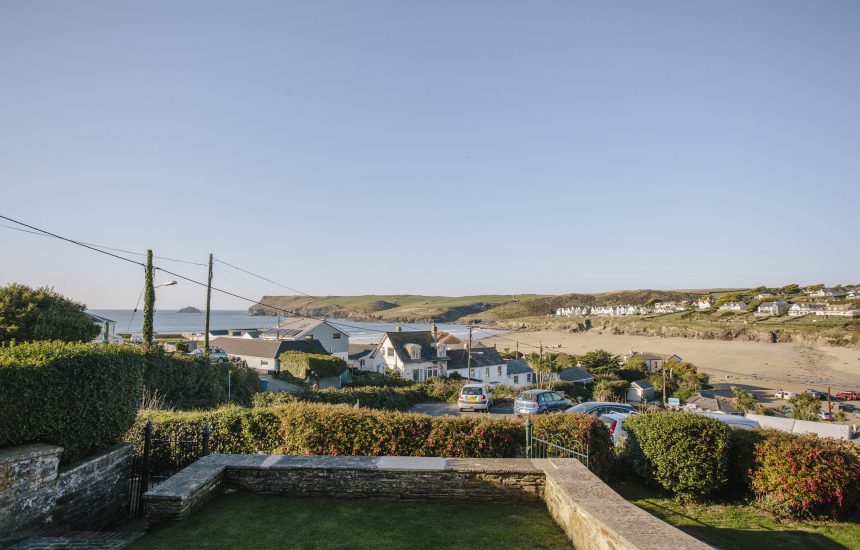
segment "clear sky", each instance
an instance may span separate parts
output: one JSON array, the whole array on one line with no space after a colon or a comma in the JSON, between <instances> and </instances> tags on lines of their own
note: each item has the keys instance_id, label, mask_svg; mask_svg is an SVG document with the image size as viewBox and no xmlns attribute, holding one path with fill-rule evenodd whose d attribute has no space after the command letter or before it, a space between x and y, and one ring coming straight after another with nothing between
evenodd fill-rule
<instances>
[{"instance_id":1,"label":"clear sky","mask_svg":"<svg viewBox=\"0 0 860 550\"><path fill-rule=\"evenodd\" d=\"M4 0L0 10L0 213L76 239L173 258L206 261L207 253L306 292L314 294L407 293L448 294L598 291L631 288L684 288L860 282L860 1L841 1L462 1L148 2ZM58 241L0 228L0 282L48 285L92 307L133 308L143 283L143 269ZM286 292L215 265L215 285L252 297ZM203 306L204 291L183 282L158 291L159 307ZM159 265L204 281L205 267L161 261ZM245 307L244 302L215 295L215 307Z\"/></svg>"}]
</instances>

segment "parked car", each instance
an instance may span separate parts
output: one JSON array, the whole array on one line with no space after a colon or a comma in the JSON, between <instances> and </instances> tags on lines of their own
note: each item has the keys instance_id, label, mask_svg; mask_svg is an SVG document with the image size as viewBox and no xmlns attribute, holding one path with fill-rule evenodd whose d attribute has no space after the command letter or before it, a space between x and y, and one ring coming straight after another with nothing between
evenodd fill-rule
<instances>
[{"instance_id":1,"label":"parked car","mask_svg":"<svg viewBox=\"0 0 860 550\"><path fill-rule=\"evenodd\" d=\"M780 389L776 391L775 396L775 398L788 400L796 397L797 393L796 392L786 391Z\"/></svg>"},{"instance_id":2,"label":"parked car","mask_svg":"<svg viewBox=\"0 0 860 550\"><path fill-rule=\"evenodd\" d=\"M223 349L215 347L210 347L209 353L209 357L211 361L216 362L224 362L228 360L227 353ZM204 356L204 348L198 348L191 352L191 355L196 356Z\"/></svg>"},{"instance_id":3,"label":"parked car","mask_svg":"<svg viewBox=\"0 0 860 550\"><path fill-rule=\"evenodd\" d=\"M569 413L578 413L589 414L597 416L614 413L631 414L635 414L639 411L634 407L626 403L608 402L585 402L569 408L564 412Z\"/></svg>"},{"instance_id":4,"label":"parked car","mask_svg":"<svg viewBox=\"0 0 860 550\"><path fill-rule=\"evenodd\" d=\"M819 414L821 420L828 421L832 420L830 412L825 411L821 411Z\"/></svg>"},{"instance_id":5,"label":"parked car","mask_svg":"<svg viewBox=\"0 0 860 550\"><path fill-rule=\"evenodd\" d=\"M824 400L826 400L828 395L827 392L818 391L813 389L807 389L803 392L810 395L817 399Z\"/></svg>"},{"instance_id":6,"label":"parked car","mask_svg":"<svg viewBox=\"0 0 860 550\"><path fill-rule=\"evenodd\" d=\"M539 414L564 411L571 407L572 401L552 391L535 389L525 391L519 394L514 402L514 412L517 414Z\"/></svg>"},{"instance_id":7,"label":"parked car","mask_svg":"<svg viewBox=\"0 0 860 550\"><path fill-rule=\"evenodd\" d=\"M848 391L843 392L839 392L834 396L838 399L849 400L860 400L860 392Z\"/></svg>"},{"instance_id":8,"label":"parked car","mask_svg":"<svg viewBox=\"0 0 860 550\"><path fill-rule=\"evenodd\" d=\"M839 406L839 410L845 412L852 412L856 413L856 412L860 411L860 408L854 405L846 403L841 403Z\"/></svg>"},{"instance_id":9,"label":"parked car","mask_svg":"<svg viewBox=\"0 0 860 550\"><path fill-rule=\"evenodd\" d=\"M624 421L633 413L620 413L614 412L601 415L598 419L606 424L609 429L611 438L614 445L617 445L626 439L627 433L623 425Z\"/></svg>"},{"instance_id":10,"label":"parked car","mask_svg":"<svg viewBox=\"0 0 860 550\"><path fill-rule=\"evenodd\" d=\"M461 412L466 409L488 411L492 405L493 401L491 392L489 388L486 384L476 383L471 383L463 386L458 399L458 408Z\"/></svg>"}]
</instances>

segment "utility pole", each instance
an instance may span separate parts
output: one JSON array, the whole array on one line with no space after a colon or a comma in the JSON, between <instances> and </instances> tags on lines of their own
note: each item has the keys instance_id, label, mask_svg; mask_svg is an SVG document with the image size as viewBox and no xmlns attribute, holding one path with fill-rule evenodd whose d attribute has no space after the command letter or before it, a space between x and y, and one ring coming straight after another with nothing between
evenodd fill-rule
<instances>
[{"instance_id":1,"label":"utility pole","mask_svg":"<svg viewBox=\"0 0 860 550\"><path fill-rule=\"evenodd\" d=\"M830 419L830 422L833 423L832 411L831 392L831 386L828 386L828 415Z\"/></svg>"},{"instance_id":2,"label":"utility pole","mask_svg":"<svg viewBox=\"0 0 860 550\"><path fill-rule=\"evenodd\" d=\"M666 400L666 369L662 367L663 383L662 391L663 395L663 407L666 408L667 401Z\"/></svg>"},{"instance_id":3,"label":"utility pole","mask_svg":"<svg viewBox=\"0 0 860 550\"><path fill-rule=\"evenodd\" d=\"M207 296L206 301L205 329L204 330L204 355L208 360L209 356L209 341L210 319L211 294L213 271L213 255L211 252L209 256L208 271Z\"/></svg>"},{"instance_id":4,"label":"utility pole","mask_svg":"<svg viewBox=\"0 0 860 550\"><path fill-rule=\"evenodd\" d=\"M143 332L143 345L147 348L151 347L153 340L153 319L154 313L155 293L153 279L153 253L150 248L147 252L145 272L145 286Z\"/></svg>"},{"instance_id":5,"label":"utility pole","mask_svg":"<svg viewBox=\"0 0 860 550\"><path fill-rule=\"evenodd\" d=\"M472 325L469 325L468 343L467 366L467 382L471 380L471 373L472 375L471 366L472 344L472 335L473 329Z\"/></svg>"},{"instance_id":6,"label":"utility pole","mask_svg":"<svg viewBox=\"0 0 860 550\"><path fill-rule=\"evenodd\" d=\"M539 379L539 386L542 387L544 378L543 371L544 366L543 359L543 348L542 341L539 341Z\"/></svg>"}]
</instances>

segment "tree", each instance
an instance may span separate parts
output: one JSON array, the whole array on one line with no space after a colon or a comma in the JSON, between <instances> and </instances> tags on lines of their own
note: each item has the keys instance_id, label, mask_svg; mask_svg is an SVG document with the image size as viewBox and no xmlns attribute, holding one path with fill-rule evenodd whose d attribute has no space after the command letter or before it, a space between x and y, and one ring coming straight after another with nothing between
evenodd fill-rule
<instances>
[{"instance_id":1,"label":"tree","mask_svg":"<svg viewBox=\"0 0 860 550\"><path fill-rule=\"evenodd\" d=\"M0 289L0 344L11 341L58 340L69 342L91 340L97 336L100 330L85 313L86 306L70 300L64 297L50 288L33 289L25 285L11 284Z\"/></svg>"},{"instance_id":2,"label":"tree","mask_svg":"<svg viewBox=\"0 0 860 550\"><path fill-rule=\"evenodd\" d=\"M800 393L795 397L790 399L789 401L793 407L792 413L792 417L797 420L819 420L821 411L821 401L809 394L805 393Z\"/></svg>"},{"instance_id":3,"label":"tree","mask_svg":"<svg viewBox=\"0 0 860 550\"><path fill-rule=\"evenodd\" d=\"M798 284L789 284L780 288L778 292L783 295L797 294L801 292L800 288Z\"/></svg>"},{"instance_id":4,"label":"tree","mask_svg":"<svg viewBox=\"0 0 860 550\"><path fill-rule=\"evenodd\" d=\"M732 386L732 390L734 394L734 398L731 405L745 413L755 411L758 405L756 397L743 388Z\"/></svg>"},{"instance_id":5,"label":"tree","mask_svg":"<svg viewBox=\"0 0 860 550\"><path fill-rule=\"evenodd\" d=\"M593 391L593 398L597 401L621 401L630 385L629 382L623 380L603 379L598 381L594 384Z\"/></svg>"},{"instance_id":6,"label":"tree","mask_svg":"<svg viewBox=\"0 0 860 550\"><path fill-rule=\"evenodd\" d=\"M621 361L620 357L611 354L607 351L601 349L595 351L589 352L579 357L579 361L580 366L596 376L613 373L620 368Z\"/></svg>"}]
</instances>

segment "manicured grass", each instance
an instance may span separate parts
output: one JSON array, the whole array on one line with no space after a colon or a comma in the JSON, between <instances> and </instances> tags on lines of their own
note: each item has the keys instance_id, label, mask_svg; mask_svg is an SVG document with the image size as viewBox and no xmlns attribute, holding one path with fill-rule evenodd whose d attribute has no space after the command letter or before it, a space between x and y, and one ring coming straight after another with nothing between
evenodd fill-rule
<instances>
[{"instance_id":1,"label":"manicured grass","mask_svg":"<svg viewBox=\"0 0 860 550\"><path fill-rule=\"evenodd\" d=\"M347 549L461 549L465 548L530 549L570 549L570 542L541 505L479 503L437 503L360 500L302 499L240 492L219 497L185 521L157 528L136 542L132 549L185 548L222 549L248 548Z\"/></svg>"},{"instance_id":2,"label":"manicured grass","mask_svg":"<svg viewBox=\"0 0 860 550\"><path fill-rule=\"evenodd\" d=\"M752 504L711 503L707 504L681 504L670 498L661 497L658 493L633 482L613 483L613 489L630 501L654 515L707 543L722 549L766 549L793 548L804 549L860 548L860 524L857 517L841 522L810 521L798 522L792 521L782 522L759 510Z\"/></svg>"}]
</instances>

